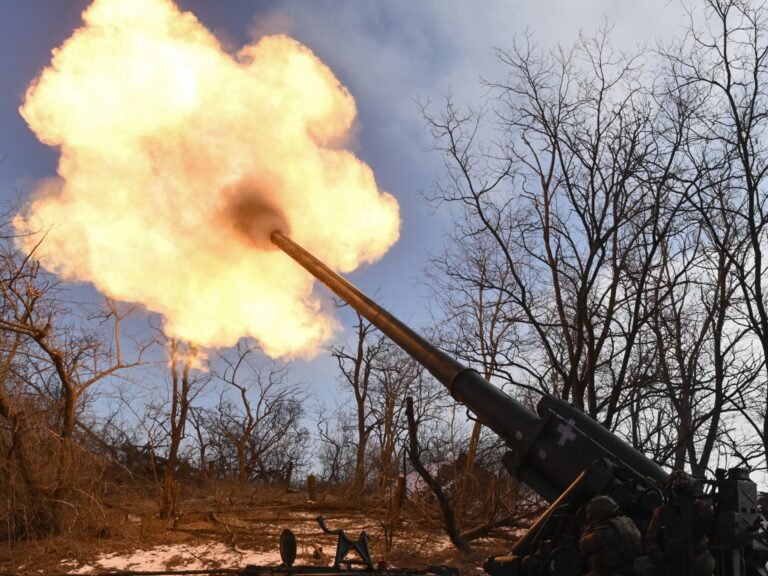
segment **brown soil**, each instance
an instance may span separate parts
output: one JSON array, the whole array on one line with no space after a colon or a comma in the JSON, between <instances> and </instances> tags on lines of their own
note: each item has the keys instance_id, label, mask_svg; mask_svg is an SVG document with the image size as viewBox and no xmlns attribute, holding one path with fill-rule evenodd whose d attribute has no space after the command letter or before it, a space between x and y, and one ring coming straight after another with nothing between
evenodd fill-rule
<instances>
[{"instance_id":1,"label":"brown soil","mask_svg":"<svg viewBox=\"0 0 768 576\"><path fill-rule=\"evenodd\" d=\"M220 488L182 500L178 516L172 520L159 520L157 513L157 504L150 500L103 505L103 521L90 532L32 541L1 543L0 548L0 574L33 575L65 573L70 566L92 562L99 556L108 553L120 554L166 544L220 542L240 550L277 551L281 531L288 527L295 533L298 544L297 564L329 564L335 554L336 538L322 533L314 518L322 514L331 529L343 529L352 538L357 538L362 529L369 535L369 546L374 562L385 561L389 566L419 568L437 564L456 566L464 573L478 574L477 568L487 556L508 551L514 538L509 532L497 531L489 538L472 542L474 552L471 558L462 557L452 546L440 528L439 518L426 518L407 504L397 522L387 522L387 510L369 501L350 502L349 498L329 492L321 495L318 502L308 501L305 493L287 493L283 490L261 488L252 491ZM391 541L391 549L387 552L387 541Z\"/></svg>"}]
</instances>

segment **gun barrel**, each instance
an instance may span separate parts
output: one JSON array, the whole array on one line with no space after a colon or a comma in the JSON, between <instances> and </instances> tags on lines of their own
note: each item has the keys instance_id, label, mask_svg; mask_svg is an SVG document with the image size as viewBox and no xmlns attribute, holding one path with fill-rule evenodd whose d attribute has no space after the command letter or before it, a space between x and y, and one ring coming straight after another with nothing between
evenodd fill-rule
<instances>
[{"instance_id":1,"label":"gun barrel","mask_svg":"<svg viewBox=\"0 0 768 576\"><path fill-rule=\"evenodd\" d=\"M277 230L270 235L272 242L379 329L424 367L447 388L453 397L472 411L480 421L503 438L511 445L526 445L538 428L540 419L521 404L488 382L475 370L468 368L427 341L295 242ZM538 486L549 495L556 493L545 480L530 478L530 482Z\"/></svg>"},{"instance_id":2,"label":"gun barrel","mask_svg":"<svg viewBox=\"0 0 768 576\"><path fill-rule=\"evenodd\" d=\"M463 365L428 342L295 242L277 230L270 235L272 242L379 329L424 367L449 390L452 396L476 415L477 419L504 439L511 448L513 457L504 463L511 472L546 499L552 502L597 458L617 458L642 474L661 480L666 477L662 469L585 415L561 400L546 396L539 402L537 415L482 377L478 372Z\"/></svg>"},{"instance_id":3,"label":"gun barrel","mask_svg":"<svg viewBox=\"0 0 768 576\"><path fill-rule=\"evenodd\" d=\"M433 376L450 389L452 383L457 374L466 369L463 365L438 349L428 342L391 314L374 302L358 289L280 231L274 231L271 236L272 242L358 312L424 366Z\"/></svg>"}]
</instances>

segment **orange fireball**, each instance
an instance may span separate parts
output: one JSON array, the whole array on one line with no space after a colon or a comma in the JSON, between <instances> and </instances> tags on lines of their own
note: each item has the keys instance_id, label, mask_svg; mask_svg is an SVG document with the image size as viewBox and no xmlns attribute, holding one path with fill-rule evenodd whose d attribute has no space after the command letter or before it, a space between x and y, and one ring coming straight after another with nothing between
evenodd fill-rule
<instances>
[{"instance_id":1,"label":"orange fireball","mask_svg":"<svg viewBox=\"0 0 768 576\"><path fill-rule=\"evenodd\" d=\"M54 54L50 65L29 88L20 112L41 141L60 150L58 178L41 184L27 209L14 220L27 250L47 234L37 254L44 266L68 279L90 282L111 298L140 303L164 316L167 334L206 347L233 345L241 336L254 336L271 356L309 354L332 335L336 324L312 292L312 279L284 255L268 246L269 232L280 227L330 265L343 273L380 258L399 237L399 209L394 197L378 190L372 170L344 147L356 117L355 101L333 74L308 48L285 36L269 36L230 55L192 14L180 11L170 0L97 0L83 13L84 23Z\"/></svg>"}]
</instances>

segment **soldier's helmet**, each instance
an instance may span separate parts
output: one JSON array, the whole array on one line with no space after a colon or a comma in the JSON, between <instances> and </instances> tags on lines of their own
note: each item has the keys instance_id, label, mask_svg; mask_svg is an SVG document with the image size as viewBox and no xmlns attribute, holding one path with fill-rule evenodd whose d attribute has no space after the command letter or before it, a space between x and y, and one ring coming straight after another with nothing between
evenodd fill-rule
<instances>
[{"instance_id":1,"label":"soldier's helmet","mask_svg":"<svg viewBox=\"0 0 768 576\"><path fill-rule=\"evenodd\" d=\"M680 497L694 493L694 485L693 478L684 471L676 470L671 473L665 484L664 490L668 497Z\"/></svg>"},{"instance_id":2,"label":"soldier's helmet","mask_svg":"<svg viewBox=\"0 0 768 576\"><path fill-rule=\"evenodd\" d=\"M593 498L588 504L586 510L586 516L588 521L598 521L607 520L615 516L619 513L619 508L617 504L610 496L598 495Z\"/></svg>"}]
</instances>

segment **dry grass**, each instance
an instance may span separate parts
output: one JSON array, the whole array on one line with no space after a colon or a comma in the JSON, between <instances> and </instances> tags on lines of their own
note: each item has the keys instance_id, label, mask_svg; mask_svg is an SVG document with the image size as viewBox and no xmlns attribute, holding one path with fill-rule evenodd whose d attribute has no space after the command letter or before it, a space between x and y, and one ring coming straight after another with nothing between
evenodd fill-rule
<instances>
[{"instance_id":1,"label":"dry grass","mask_svg":"<svg viewBox=\"0 0 768 576\"><path fill-rule=\"evenodd\" d=\"M184 491L177 518L170 520L159 520L156 500L145 496L111 498L101 504L104 514L100 523L82 533L24 542L4 542L0 548L0 573L26 574L61 573L75 566L89 564L103 554L122 554L163 545L184 543L195 544L220 542L232 550L277 551L280 532L289 527L296 535L299 546L298 564L317 564L332 559L335 551L336 537L323 534L315 521L316 516L324 515L330 528L342 528L354 539L364 529L370 537L369 545L375 561L385 560L392 566L422 568L432 564L448 564L474 570L487 555L509 551L509 538L497 538L476 542L474 558L461 558L452 547L434 519L424 518L422 509L404 507L402 518L386 522L387 510L372 500L352 501L339 491L324 490L316 502L309 502L305 493L289 493L283 489L263 487L244 488L236 484L217 483L204 488Z\"/></svg>"}]
</instances>

